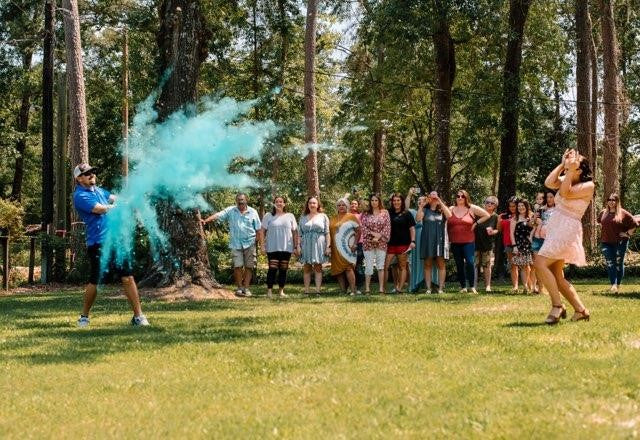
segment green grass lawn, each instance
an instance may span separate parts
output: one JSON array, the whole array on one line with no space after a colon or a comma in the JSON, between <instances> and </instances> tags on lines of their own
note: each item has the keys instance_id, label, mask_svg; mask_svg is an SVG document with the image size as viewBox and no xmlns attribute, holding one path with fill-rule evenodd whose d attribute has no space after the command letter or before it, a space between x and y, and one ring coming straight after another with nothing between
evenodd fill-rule
<instances>
[{"instance_id":1,"label":"green grass lawn","mask_svg":"<svg viewBox=\"0 0 640 440\"><path fill-rule=\"evenodd\" d=\"M262 296L248 300L178 303L144 302L151 328L129 327L130 314L125 299L99 295L89 330L74 327L81 304L81 291L0 297L0 438L384 438L397 437L420 438L634 438L640 430L640 286L632 279L616 297L607 293L605 284L580 284L578 288L592 313L592 322L566 322L552 328L541 323L549 310L548 297L507 294L504 286L492 294L472 295L464 294L302 298L298 289L286 300L268 300ZM253 293L265 293L259 286Z\"/></svg>"}]
</instances>

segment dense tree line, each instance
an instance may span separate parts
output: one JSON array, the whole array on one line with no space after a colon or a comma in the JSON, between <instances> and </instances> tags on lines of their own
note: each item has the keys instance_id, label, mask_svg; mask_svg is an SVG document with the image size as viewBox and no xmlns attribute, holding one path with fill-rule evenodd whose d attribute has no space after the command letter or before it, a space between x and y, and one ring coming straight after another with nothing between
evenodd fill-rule
<instances>
[{"instance_id":1,"label":"dense tree line","mask_svg":"<svg viewBox=\"0 0 640 440\"><path fill-rule=\"evenodd\" d=\"M598 197L585 220L588 229L605 193L619 189L628 209L640 209L640 184L635 177L640 169L640 2L636 0L552 0L541 2L527 0L435 1L362 0L358 2L271 0L163 0L92 1L60 0L55 2L53 64L57 87L52 92L58 106L53 115L44 113L47 95L42 93L45 63L45 1L7 0L0 7L0 196L23 204L27 223L40 223L46 207L42 205L43 126L51 122L57 134L56 179L59 183L74 162L87 157L102 170L101 181L107 186L117 186L122 173L119 145L122 136L123 100L131 102L131 109L155 88L168 65L173 67L172 77L164 87L158 105L160 118L200 96L211 93L243 99L261 98L250 117L273 120L282 128L257 159L239 159L230 165L235 172L248 172L260 183L249 192L262 208L273 193L286 193L299 205L308 193L319 192L326 201L353 190L389 192L415 186L439 190L445 198L462 186L478 196L498 194L502 204L513 193L531 197L567 146L576 146L597 164ZM128 89L123 91L124 34L129 58ZM56 200L56 212L61 211L64 193ZM77 5L77 30L71 15ZM79 107L86 105L85 122ZM594 238L593 227L585 236Z\"/></svg>"}]
</instances>

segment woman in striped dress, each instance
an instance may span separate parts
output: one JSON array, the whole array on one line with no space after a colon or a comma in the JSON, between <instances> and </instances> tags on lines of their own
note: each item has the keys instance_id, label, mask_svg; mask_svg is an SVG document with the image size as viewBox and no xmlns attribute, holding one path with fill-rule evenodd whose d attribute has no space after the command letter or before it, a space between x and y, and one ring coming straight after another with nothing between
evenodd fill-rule
<instances>
[{"instance_id":1,"label":"woman in striped dress","mask_svg":"<svg viewBox=\"0 0 640 440\"><path fill-rule=\"evenodd\" d=\"M300 243L298 251L301 254L299 260L303 265L304 274L303 274L305 294L309 294L312 272L315 279L316 294L320 294L320 290L322 282L322 264L327 263L331 250L331 243L329 229L329 219L323 212L322 205L318 198L314 197L309 197L306 202L304 212L299 221L298 226L300 234Z\"/></svg>"}]
</instances>

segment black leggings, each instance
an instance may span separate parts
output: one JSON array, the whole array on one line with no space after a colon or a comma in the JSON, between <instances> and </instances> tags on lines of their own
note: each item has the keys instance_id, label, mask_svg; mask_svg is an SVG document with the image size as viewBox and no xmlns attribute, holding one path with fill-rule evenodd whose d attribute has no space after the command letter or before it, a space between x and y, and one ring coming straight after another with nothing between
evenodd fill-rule
<instances>
[{"instance_id":1,"label":"black leggings","mask_svg":"<svg viewBox=\"0 0 640 440\"><path fill-rule=\"evenodd\" d=\"M267 282L267 286L270 290L276 282L276 274L277 272L277 279L279 287L283 288L285 284L289 263L291 256L291 252L267 252L268 262Z\"/></svg>"}]
</instances>

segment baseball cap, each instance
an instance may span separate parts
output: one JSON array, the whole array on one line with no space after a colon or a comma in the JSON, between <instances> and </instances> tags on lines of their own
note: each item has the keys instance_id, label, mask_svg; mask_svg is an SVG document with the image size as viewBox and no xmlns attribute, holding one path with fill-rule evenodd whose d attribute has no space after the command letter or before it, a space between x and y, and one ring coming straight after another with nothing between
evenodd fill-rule
<instances>
[{"instance_id":1,"label":"baseball cap","mask_svg":"<svg viewBox=\"0 0 640 440\"><path fill-rule=\"evenodd\" d=\"M91 171L97 174L98 170L98 169L86 163L83 163L76 166L73 171L73 175L74 179L87 172Z\"/></svg>"}]
</instances>

